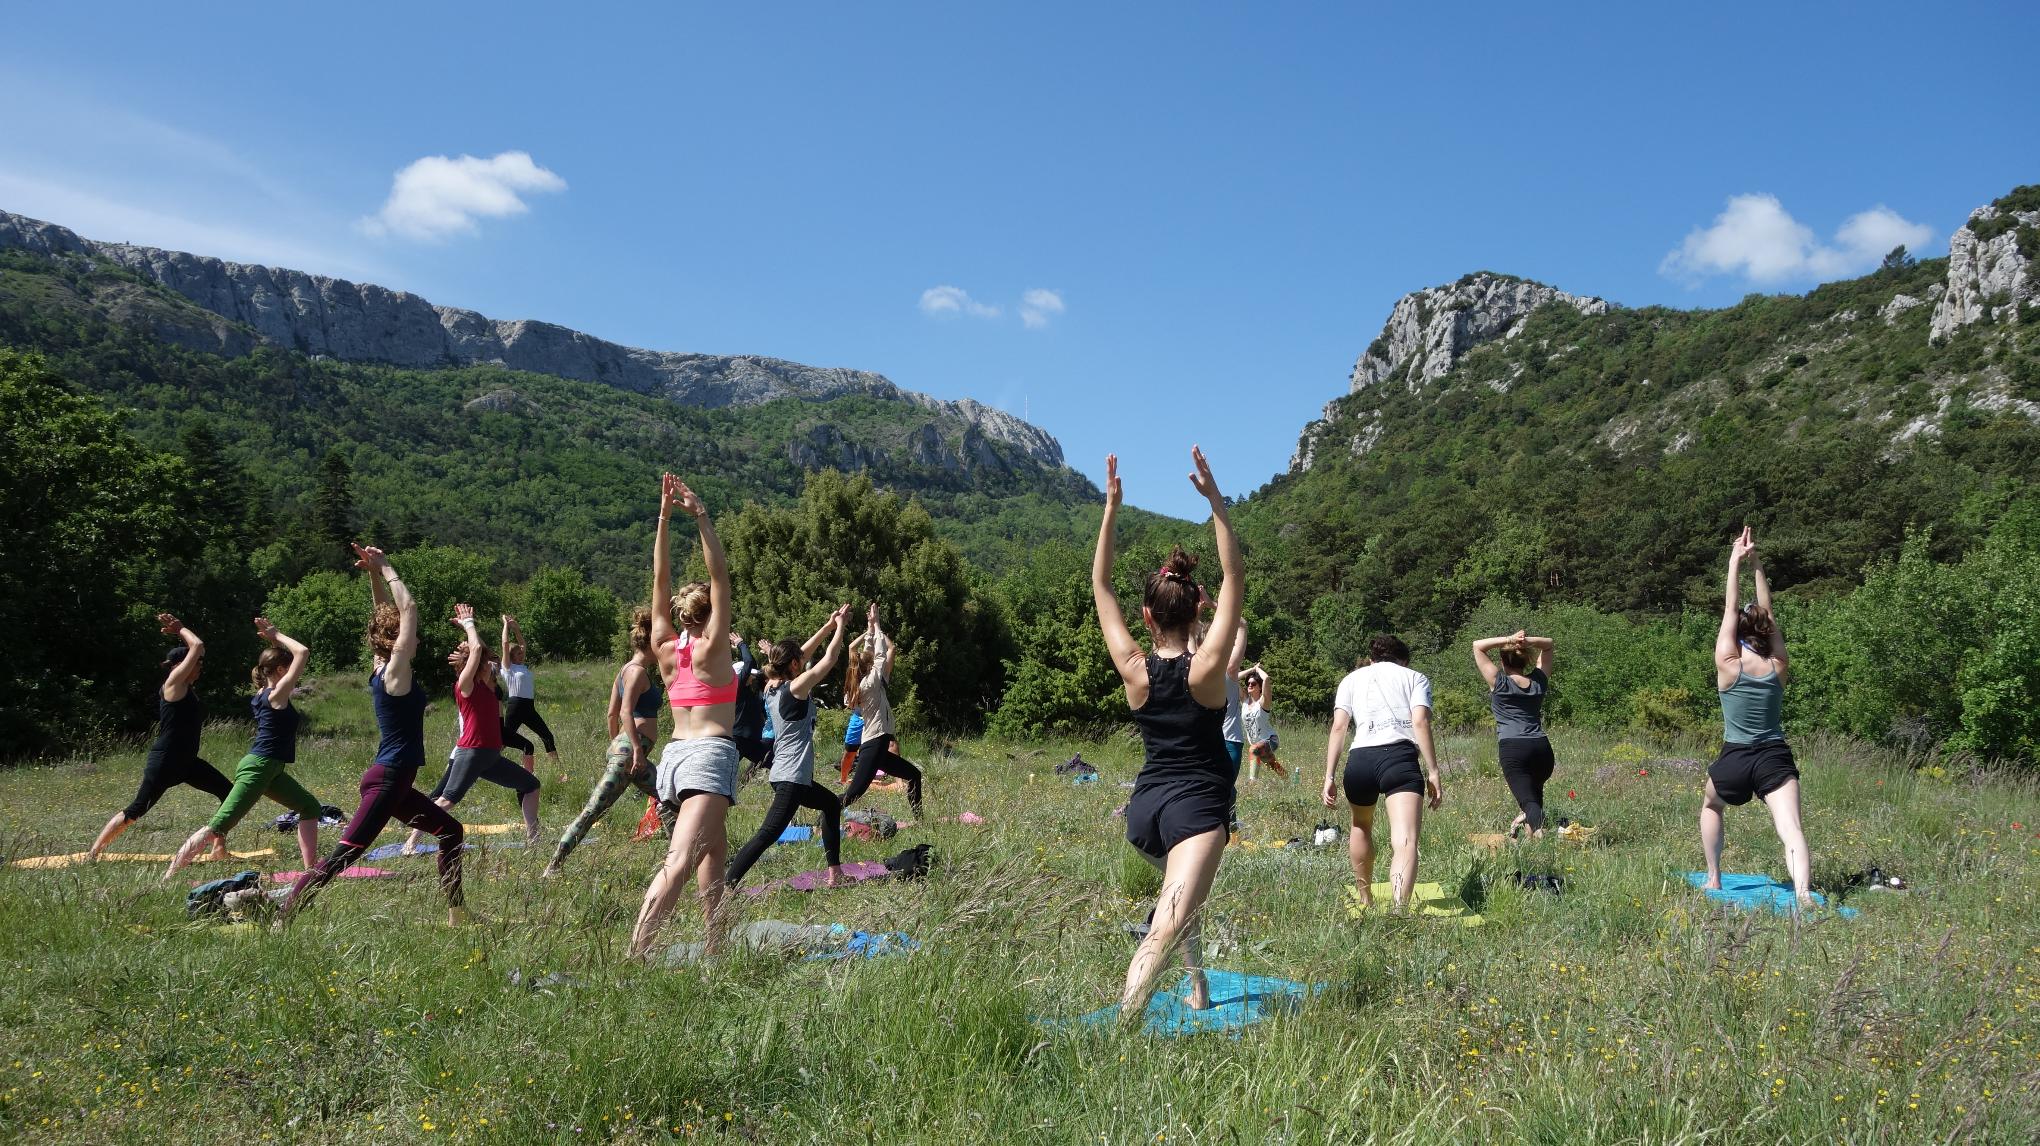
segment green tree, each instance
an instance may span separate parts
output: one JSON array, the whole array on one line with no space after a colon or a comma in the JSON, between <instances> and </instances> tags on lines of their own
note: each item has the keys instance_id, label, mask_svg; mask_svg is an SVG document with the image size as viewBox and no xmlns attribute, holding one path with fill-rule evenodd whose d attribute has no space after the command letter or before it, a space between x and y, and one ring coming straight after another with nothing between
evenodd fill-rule
<instances>
[{"instance_id":1,"label":"green tree","mask_svg":"<svg viewBox=\"0 0 2040 1146\"><path fill-rule=\"evenodd\" d=\"M558 566L541 569L516 595L517 617L534 655L555 659L584 659L608 655L621 620L621 605L614 593L603 587L589 584L579 571Z\"/></svg>"},{"instance_id":2,"label":"green tree","mask_svg":"<svg viewBox=\"0 0 2040 1146\"><path fill-rule=\"evenodd\" d=\"M0 538L0 628L9 634L9 654L0 661L0 742L7 754L33 755L141 726L155 711L146 699L156 680L156 651L163 643L149 617L162 605L159 555L189 540L177 512L183 469L177 460L144 449L97 401L73 393L40 357L0 349Z\"/></svg>"},{"instance_id":3,"label":"green tree","mask_svg":"<svg viewBox=\"0 0 2040 1146\"><path fill-rule=\"evenodd\" d=\"M389 555L389 559L412 594L419 610L420 642L416 663L417 674L434 690L444 689L454 676L445 659L465 637L451 619L456 602L474 605L483 639L500 659L501 649L493 649L499 637L490 621L503 611L503 596L492 561L480 554L449 546L427 546ZM364 601L362 617L365 629L367 605Z\"/></svg>"},{"instance_id":4,"label":"green tree","mask_svg":"<svg viewBox=\"0 0 2040 1146\"><path fill-rule=\"evenodd\" d=\"M369 587L355 574L331 570L317 570L293 585L278 587L269 594L263 606L264 614L285 632L308 645L312 665L315 671L348 670L362 665L366 655L366 631L371 609Z\"/></svg>"},{"instance_id":5,"label":"green tree","mask_svg":"<svg viewBox=\"0 0 2040 1146\"><path fill-rule=\"evenodd\" d=\"M811 475L796 507L775 508L752 504L718 521L730 555L737 630L754 639L804 639L839 603L879 602L884 627L899 644L892 697L907 718L946 728L978 728L1004 689L1004 662L1011 648L1002 612L952 545L937 537L926 510L891 493L877 492L868 474L849 479L833 470Z\"/></svg>"},{"instance_id":6,"label":"green tree","mask_svg":"<svg viewBox=\"0 0 2040 1146\"><path fill-rule=\"evenodd\" d=\"M337 448L327 450L320 465L314 502L314 516L319 533L329 553L328 562L335 567L344 566L349 559L349 544L356 539L357 515L352 485L352 468L345 454Z\"/></svg>"}]
</instances>

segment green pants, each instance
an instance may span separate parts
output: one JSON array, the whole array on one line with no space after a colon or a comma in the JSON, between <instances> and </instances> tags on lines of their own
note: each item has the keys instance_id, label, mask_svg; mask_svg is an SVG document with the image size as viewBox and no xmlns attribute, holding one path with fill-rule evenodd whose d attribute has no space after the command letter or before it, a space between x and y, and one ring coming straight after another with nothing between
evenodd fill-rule
<instances>
[{"instance_id":1,"label":"green pants","mask_svg":"<svg viewBox=\"0 0 2040 1146\"><path fill-rule=\"evenodd\" d=\"M222 836L231 830L262 797L267 796L317 823L322 805L307 789L287 773L288 764L251 754L242 758L237 766L232 787L207 827Z\"/></svg>"}]
</instances>

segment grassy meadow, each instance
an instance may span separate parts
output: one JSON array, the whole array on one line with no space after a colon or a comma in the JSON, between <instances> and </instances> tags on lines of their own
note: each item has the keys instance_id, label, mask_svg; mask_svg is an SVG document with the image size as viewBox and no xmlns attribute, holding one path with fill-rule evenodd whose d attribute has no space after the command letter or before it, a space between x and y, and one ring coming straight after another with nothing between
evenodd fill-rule
<instances>
[{"instance_id":1,"label":"grassy meadow","mask_svg":"<svg viewBox=\"0 0 2040 1146\"><path fill-rule=\"evenodd\" d=\"M1695 824L1704 745L1665 746L1559 731L1552 809L1598 827L1587 845L1547 842L1489 855L1468 834L1499 830L1514 813L1486 734L1447 738L1445 807L1424 821L1419 879L1459 888L1488 921L1478 929L1385 913L1349 920L1345 850L1228 850L1207 914L1211 966L1331 985L1303 1010L1244 1032L1173 1039L1042 1026L1113 1002L1153 880L1112 817L1141 760L1137 741L936 744L908 731L907 751L928 770L930 820L976 811L988 824L926 823L878 844L846 840L846 858L873 859L927 841L937 860L929 880L742 901L742 916L904 931L923 945L908 956L819 964L745 952L683 971L627 965L620 954L660 845L629 842L643 803L630 793L554 882L537 878L550 850L513 850L486 836L466 867L474 927L449 929L428 859L384 861L404 879L336 882L287 935L185 921L186 878L160 884L161 863L0 872L0 1135L40 1143L550 1141L913 1142L2033 1142L2040 1129L2040 788L2030 776L1925 774L1845 741L1799 743L1816 880L1826 891L1874 861L1912 881L1915 891L1849 895L1855 919L1754 917L1713 908L1679 877L1701 864ZM134 745L84 760L0 771L0 846L8 857L79 851L132 793L142 754ZM548 838L578 810L601 763L607 665L541 666L540 707L560 736L567 781L541 763ZM350 809L374 736L361 679L315 680L296 774L324 800ZM1239 814L1249 841L1305 836L1328 813L1316 801L1325 731L1292 719L1282 725L1295 782L1243 785ZM210 797L176 788L114 850L167 853L214 811ZM1726 869L1784 874L1768 818L1757 805L1730 812ZM247 866L297 868L294 838L269 830L266 802L229 842L277 852ZM482 783L456 812L469 824L514 821L511 795ZM753 883L819 865L819 848L790 844L767 853ZM216 724L204 751L224 771L246 750L245 727ZM770 799L762 779L741 790L730 828L740 844ZM1517 870L1563 874L1564 895L1519 892L1506 880ZM1051 770L1077 750L1102 770L1101 783L1073 786ZM685 903L670 928L674 940L700 939L700 917ZM435 743L448 743L453 705L438 701L427 724ZM878 794L866 804L906 817L903 796Z\"/></svg>"}]
</instances>

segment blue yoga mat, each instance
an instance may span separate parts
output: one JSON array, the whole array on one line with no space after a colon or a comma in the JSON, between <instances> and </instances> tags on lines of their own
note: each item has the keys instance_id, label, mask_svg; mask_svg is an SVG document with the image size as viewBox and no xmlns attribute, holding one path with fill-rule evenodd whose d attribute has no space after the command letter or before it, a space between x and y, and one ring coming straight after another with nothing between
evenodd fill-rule
<instances>
[{"instance_id":1,"label":"blue yoga mat","mask_svg":"<svg viewBox=\"0 0 2040 1146\"><path fill-rule=\"evenodd\" d=\"M402 853L403 843L399 841L378 846L363 854L362 860L383 860L397 858L405 858ZM437 841L427 840L419 843L411 856L424 856L436 854L440 849ZM529 846L523 839L499 839L490 841L488 845L493 848L523 848ZM468 849L477 848L477 844L470 842L463 846ZM589 842L598 837L591 836L584 838L583 843Z\"/></svg>"},{"instance_id":2,"label":"blue yoga mat","mask_svg":"<svg viewBox=\"0 0 2040 1146\"><path fill-rule=\"evenodd\" d=\"M1308 984L1277 978L1245 975L1221 970L1207 970L1206 974L1213 1006L1197 1011L1188 1006L1189 979L1187 975L1172 989L1156 992L1146 1010L1143 1033L1170 1037L1220 1031L1236 1032L1274 1016L1295 1010L1307 999L1326 989L1326 984ZM1119 1006L1113 1005L1078 1017L1077 1024L1095 1028L1110 1028L1119 1022Z\"/></svg>"},{"instance_id":3,"label":"blue yoga mat","mask_svg":"<svg viewBox=\"0 0 2040 1146\"><path fill-rule=\"evenodd\" d=\"M908 953L919 948L919 943L900 931L872 933L860 930L852 931L840 925L832 925L832 933L844 933L848 937L841 944L809 955L807 961L836 961L877 958L888 955Z\"/></svg>"},{"instance_id":4,"label":"blue yoga mat","mask_svg":"<svg viewBox=\"0 0 2040 1146\"><path fill-rule=\"evenodd\" d=\"M802 825L792 825L784 829L777 839L777 844L793 843L810 841L814 834L814 828Z\"/></svg>"},{"instance_id":5,"label":"blue yoga mat","mask_svg":"<svg viewBox=\"0 0 2040 1146\"><path fill-rule=\"evenodd\" d=\"M1790 883L1781 883L1765 875L1723 872L1721 878L1722 887L1718 889L1704 889L1708 899L1744 910L1765 910L1775 914L1791 915L1796 907L1796 897ZM1705 872L1687 872L1685 877L1690 886L1700 890L1706 881ZM1855 909L1844 906L1836 909L1841 918L1852 918L1859 913ZM1811 893L1817 906L1826 906L1826 900L1818 893Z\"/></svg>"}]
</instances>

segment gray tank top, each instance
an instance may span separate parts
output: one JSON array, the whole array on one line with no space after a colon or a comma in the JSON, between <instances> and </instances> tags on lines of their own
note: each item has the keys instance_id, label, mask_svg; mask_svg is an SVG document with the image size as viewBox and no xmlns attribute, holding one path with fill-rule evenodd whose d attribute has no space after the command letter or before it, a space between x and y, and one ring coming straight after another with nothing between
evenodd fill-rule
<instances>
[{"instance_id":1,"label":"gray tank top","mask_svg":"<svg viewBox=\"0 0 2040 1146\"><path fill-rule=\"evenodd\" d=\"M773 742L773 760L769 775L770 783L813 784L814 760L813 732L815 708L812 698L803 699L796 696L786 683L767 688L764 697L767 708L776 722L777 734Z\"/></svg>"},{"instance_id":2,"label":"gray tank top","mask_svg":"<svg viewBox=\"0 0 2040 1146\"><path fill-rule=\"evenodd\" d=\"M1782 725L1783 684L1774 668L1772 673L1760 677L1739 673L1736 681L1728 688L1719 692L1724 721L1724 742L1731 744L1754 744L1785 740Z\"/></svg>"},{"instance_id":3,"label":"gray tank top","mask_svg":"<svg viewBox=\"0 0 2040 1146\"><path fill-rule=\"evenodd\" d=\"M1526 674L1530 682L1527 688L1516 683L1507 671L1498 671L1494 687L1490 695L1492 713L1496 723L1498 739L1545 738L1546 733L1541 724L1541 710L1549 680L1540 668L1533 667Z\"/></svg>"}]
</instances>

